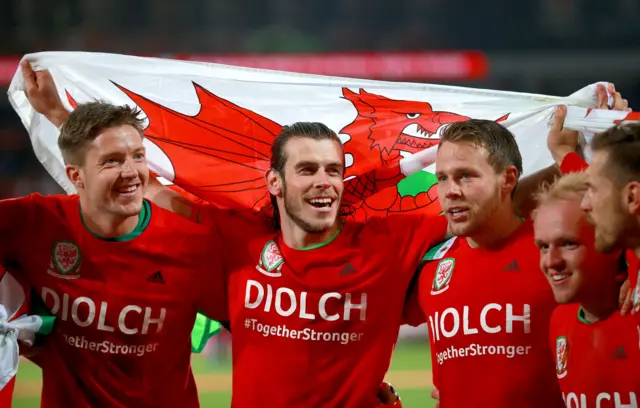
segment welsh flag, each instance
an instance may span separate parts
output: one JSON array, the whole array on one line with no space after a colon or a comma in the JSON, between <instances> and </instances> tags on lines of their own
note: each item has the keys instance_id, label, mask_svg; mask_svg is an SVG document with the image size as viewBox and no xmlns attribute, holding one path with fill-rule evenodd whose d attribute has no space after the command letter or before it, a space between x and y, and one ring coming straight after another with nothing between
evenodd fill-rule
<instances>
[{"instance_id":1,"label":"welsh flag","mask_svg":"<svg viewBox=\"0 0 640 408\"><path fill-rule=\"evenodd\" d=\"M545 145L555 106L561 104L569 106L565 127L582 131L586 140L593 134L624 120L638 120L637 113L593 109L596 105L595 85L589 85L569 96L563 97L414 83L400 83L331 77L253 69L215 64L109 54L76 52L45 52L25 56L36 70L48 69L54 78L60 97L69 111L79 103L100 99L116 104L138 106L143 113L145 121L145 143L150 168L166 185L171 185L191 198L208 202L223 209L269 211L270 202L263 175L269 166L270 146L284 125L299 121L316 121L325 123L339 135L344 145L346 166L344 203L350 218L358 220L406 212L440 213L435 184L433 156L426 153L435 151L443 127L450 123L476 118L498 121L514 133L523 155L525 173L532 173L553 163ZM25 95L22 75L18 69L8 91L9 99L28 132L36 155L48 172L68 194L76 191L65 175L63 160L56 144L58 130L31 107ZM220 328L200 318L193 339L194 349L200 349L206 339Z\"/></svg>"},{"instance_id":2,"label":"welsh flag","mask_svg":"<svg viewBox=\"0 0 640 408\"><path fill-rule=\"evenodd\" d=\"M587 137L622 120L639 119L636 113L592 109L596 106L595 85L590 85L567 97L563 97L412 83L400 83L319 76L243 68L216 64L94 53L70 52L48 52L24 56L37 69L50 69L64 105L71 111L77 103L101 99L117 104L137 105L146 118L145 141L149 165L165 184L174 184L193 196L225 209L267 209L270 204L263 176L269 165L271 143L284 125L299 121L320 121L335 130L344 143L346 166L344 203L351 217L358 220L400 212L439 212L432 165L423 169L410 161L413 155L438 144L440 131L449 123L475 118L499 121L514 133L523 154L525 174L552 164L552 158L546 147L546 137L556 104L569 106L565 127L583 131ZM65 175L63 160L56 144L58 130L30 106L24 93L22 75L18 69L8 91L10 101L30 135L36 155L53 178L70 194L75 190Z\"/></svg>"}]
</instances>

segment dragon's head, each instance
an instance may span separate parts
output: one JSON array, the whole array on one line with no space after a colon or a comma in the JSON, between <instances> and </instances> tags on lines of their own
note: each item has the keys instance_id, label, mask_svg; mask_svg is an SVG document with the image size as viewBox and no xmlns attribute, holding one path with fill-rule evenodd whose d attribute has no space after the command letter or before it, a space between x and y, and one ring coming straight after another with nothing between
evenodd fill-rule
<instances>
[{"instance_id":1,"label":"dragon's head","mask_svg":"<svg viewBox=\"0 0 640 408\"><path fill-rule=\"evenodd\" d=\"M353 122L343 128L340 133L351 135L351 139L367 137L371 143L353 143L354 147L361 147L369 150L361 152L353 152L348 141L345 145L346 152L352 154L356 163L357 157L370 156L373 149L378 149L383 159L390 156L396 156L403 152L412 154L439 143L438 130L445 124L469 120L469 117L453 113L434 111L429 103L415 101L395 100L379 95L373 94L361 89L356 93L343 87L343 96L353 104L357 111L357 115Z\"/></svg>"}]
</instances>

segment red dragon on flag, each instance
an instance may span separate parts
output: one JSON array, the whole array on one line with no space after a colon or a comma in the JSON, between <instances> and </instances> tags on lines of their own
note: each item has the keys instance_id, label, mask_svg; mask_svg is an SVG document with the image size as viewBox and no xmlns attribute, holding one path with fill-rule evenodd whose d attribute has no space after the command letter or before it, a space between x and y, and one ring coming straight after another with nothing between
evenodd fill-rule
<instances>
[{"instance_id":1,"label":"red dragon on flag","mask_svg":"<svg viewBox=\"0 0 640 408\"><path fill-rule=\"evenodd\" d=\"M264 177L269 165L271 144L281 130L281 125L257 113L219 97L198 84L193 83L201 109L195 116L182 114L114 83L122 91L146 114L149 122L143 134L162 150L171 161L175 176L173 183L190 195L224 209L249 209L270 211L271 204ZM433 178L420 174L405 179L399 165L403 152L413 153L438 143L437 131L444 124L470 119L454 113L434 111L429 103L403 100L395 100L360 89L357 93L342 87L343 98L351 102L358 113L353 121L338 132L350 138L344 143L345 155L350 155L353 160L347 168L343 198L344 213L352 219L363 220L371 216L384 216L390 213L416 211L434 213L440 212ZM67 97L74 109L77 104L67 91Z\"/></svg>"}]
</instances>

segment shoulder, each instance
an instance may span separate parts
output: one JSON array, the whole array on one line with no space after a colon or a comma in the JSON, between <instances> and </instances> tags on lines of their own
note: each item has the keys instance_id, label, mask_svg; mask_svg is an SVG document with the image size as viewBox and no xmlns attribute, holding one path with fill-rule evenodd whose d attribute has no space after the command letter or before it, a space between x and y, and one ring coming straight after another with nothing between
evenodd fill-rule
<instances>
[{"instance_id":1,"label":"shoulder","mask_svg":"<svg viewBox=\"0 0 640 408\"><path fill-rule=\"evenodd\" d=\"M151 209L151 222L155 231L163 235L168 235L174 240L187 240L190 242L199 240L212 239L215 235L215 229L207 225L200 224L189 220L181 216L150 203Z\"/></svg>"},{"instance_id":2,"label":"shoulder","mask_svg":"<svg viewBox=\"0 0 640 408\"><path fill-rule=\"evenodd\" d=\"M440 215L426 214L397 214L383 217L373 217L362 223L363 225L363 230L383 234L406 235L410 238L415 232L422 233L426 236L433 236L442 238L446 235L447 223L446 217Z\"/></svg>"},{"instance_id":3,"label":"shoulder","mask_svg":"<svg viewBox=\"0 0 640 408\"><path fill-rule=\"evenodd\" d=\"M580 304L563 304L557 306L554 310L551 318L552 322L563 323L577 323L578 312L580 308Z\"/></svg>"},{"instance_id":4,"label":"shoulder","mask_svg":"<svg viewBox=\"0 0 640 408\"><path fill-rule=\"evenodd\" d=\"M560 338L569 339L573 330L578 324L578 315L579 305L575 304L568 305L560 305L556 307L551 316L549 328L549 336L551 341L555 343L559 337Z\"/></svg>"},{"instance_id":5,"label":"shoulder","mask_svg":"<svg viewBox=\"0 0 640 408\"><path fill-rule=\"evenodd\" d=\"M43 213L60 213L65 212L70 208L78 205L79 200L77 195L67 195L61 194L44 196L38 193L33 193L25 196L0 200L0 206L2 206L4 211L13 211L20 212L24 214Z\"/></svg>"}]
</instances>

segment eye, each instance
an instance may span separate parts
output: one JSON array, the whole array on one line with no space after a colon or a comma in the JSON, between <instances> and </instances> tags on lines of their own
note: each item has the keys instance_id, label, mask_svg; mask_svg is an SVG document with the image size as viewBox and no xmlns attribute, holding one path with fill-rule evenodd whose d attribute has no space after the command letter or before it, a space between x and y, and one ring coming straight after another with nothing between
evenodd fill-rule
<instances>
[{"instance_id":1,"label":"eye","mask_svg":"<svg viewBox=\"0 0 640 408\"><path fill-rule=\"evenodd\" d=\"M447 179L447 177L445 176L439 176L438 178L438 182L440 182L441 183L446 181Z\"/></svg>"},{"instance_id":2,"label":"eye","mask_svg":"<svg viewBox=\"0 0 640 408\"><path fill-rule=\"evenodd\" d=\"M466 179L464 178L469 178L472 177L468 174L470 173L462 173L461 178Z\"/></svg>"},{"instance_id":3,"label":"eye","mask_svg":"<svg viewBox=\"0 0 640 408\"><path fill-rule=\"evenodd\" d=\"M135 160L143 160L145 157L146 156L142 153L137 153L139 154L135 154L134 157Z\"/></svg>"},{"instance_id":4,"label":"eye","mask_svg":"<svg viewBox=\"0 0 640 408\"><path fill-rule=\"evenodd\" d=\"M419 113L407 113L406 115L407 119L412 120L414 120L420 117L422 115Z\"/></svg>"},{"instance_id":5,"label":"eye","mask_svg":"<svg viewBox=\"0 0 640 408\"><path fill-rule=\"evenodd\" d=\"M579 245L580 244L571 241L567 241L564 243L564 247L570 249L574 249L578 247Z\"/></svg>"}]
</instances>

